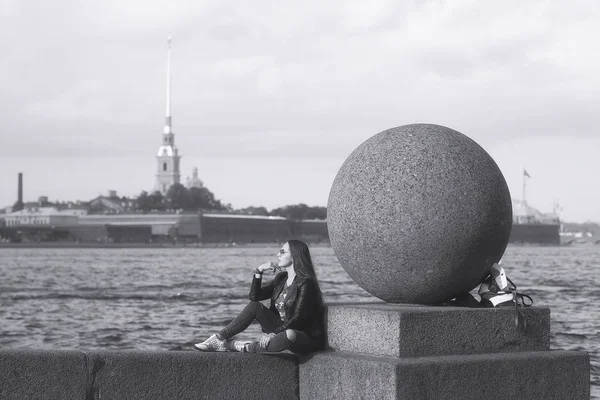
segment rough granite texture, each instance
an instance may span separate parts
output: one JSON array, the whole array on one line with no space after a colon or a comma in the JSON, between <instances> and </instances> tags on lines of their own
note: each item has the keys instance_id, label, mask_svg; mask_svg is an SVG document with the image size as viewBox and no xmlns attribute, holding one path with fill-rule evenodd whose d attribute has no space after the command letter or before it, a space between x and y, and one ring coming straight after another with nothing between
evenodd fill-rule
<instances>
[{"instance_id":1,"label":"rough granite texture","mask_svg":"<svg viewBox=\"0 0 600 400\"><path fill-rule=\"evenodd\" d=\"M438 355L491 353L550 350L550 312L549 308L533 307L521 309L528 319L524 333L517 330L515 324L515 311L514 307L490 308L468 308L437 306L406 305L383 303L329 303L326 308L327 334L328 346L336 350L399 357L416 357Z\"/></svg>"},{"instance_id":2,"label":"rough granite texture","mask_svg":"<svg viewBox=\"0 0 600 400\"><path fill-rule=\"evenodd\" d=\"M588 400L590 396L589 379L589 354L581 352L559 351L541 351L537 352L408 358L379 357L343 352L325 352L317 354L300 365L300 399L339 400L353 399L454 400L508 399L531 400Z\"/></svg>"},{"instance_id":3,"label":"rough granite texture","mask_svg":"<svg viewBox=\"0 0 600 400\"><path fill-rule=\"evenodd\" d=\"M61 399L71 399L94 400L87 397L88 377L86 355L80 351L41 351L22 349L18 350L0 350L0 400L12 400L37 399L42 400Z\"/></svg>"},{"instance_id":4,"label":"rough granite texture","mask_svg":"<svg viewBox=\"0 0 600 400\"><path fill-rule=\"evenodd\" d=\"M48 351L0 350L0 400L47 399L87 400L112 399L144 400L225 399L229 400L244 399L297 399L299 391L298 382L298 360L293 354L204 353L193 351L158 352L138 351Z\"/></svg>"},{"instance_id":5,"label":"rough granite texture","mask_svg":"<svg viewBox=\"0 0 600 400\"><path fill-rule=\"evenodd\" d=\"M512 223L512 208L510 194L502 173L492 158L476 143L465 135L443 126L427 124L413 124L390 129L373 136L354 150L341 167L333 183L328 200L328 227L331 244L341 265L355 282L371 294L387 302L434 304L447 300L476 286L487 274L491 265L501 259L509 239Z\"/></svg>"}]
</instances>

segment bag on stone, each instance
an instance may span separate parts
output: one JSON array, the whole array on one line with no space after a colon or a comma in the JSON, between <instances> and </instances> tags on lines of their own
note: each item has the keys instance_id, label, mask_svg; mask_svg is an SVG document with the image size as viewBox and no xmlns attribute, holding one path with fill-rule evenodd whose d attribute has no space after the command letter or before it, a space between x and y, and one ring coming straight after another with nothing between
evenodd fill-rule
<instances>
[{"instance_id":1,"label":"bag on stone","mask_svg":"<svg viewBox=\"0 0 600 400\"><path fill-rule=\"evenodd\" d=\"M481 284L470 292L462 294L458 296L450 302L450 305L472 307L496 307L515 306L515 325L520 331L524 331L526 327L526 317L521 307L528 307L533 304L533 300L529 295L518 293L516 285L506 276L506 272L498 263L494 263L490 269L490 273Z\"/></svg>"}]
</instances>

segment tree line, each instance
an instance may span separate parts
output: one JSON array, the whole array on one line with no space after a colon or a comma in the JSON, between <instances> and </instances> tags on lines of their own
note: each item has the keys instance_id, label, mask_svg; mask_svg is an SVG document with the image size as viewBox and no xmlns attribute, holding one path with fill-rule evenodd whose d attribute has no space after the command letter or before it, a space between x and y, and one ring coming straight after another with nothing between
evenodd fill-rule
<instances>
[{"instance_id":1,"label":"tree line","mask_svg":"<svg viewBox=\"0 0 600 400\"><path fill-rule=\"evenodd\" d=\"M151 194L143 190L137 198L137 209L146 212L154 210L158 211L173 210L195 211L202 210L211 210L220 211L226 208L220 201L216 199L213 193L205 187L193 187L188 189L180 183L176 183L172 185L164 196L160 191L156 191Z\"/></svg>"},{"instance_id":2,"label":"tree line","mask_svg":"<svg viewBox=\"0 0 600 400\"><path fill-rule=\"evenodd\" d=\"M274 216L280 216L292 220L315 219L326 219L326 207L311 207L305 204L288 205L276 208L270 211L261 206L252 206L240 209L235 209L229 204L223 204L220 200L216 199L213 193L207 187L194 187L188 188L179 183L175 183L169 189L165 195L158 191L151 193L142 191L136 200L136 209L144 212L174 210L222 212L245 215Z\"/></svg>"}]
</instances>

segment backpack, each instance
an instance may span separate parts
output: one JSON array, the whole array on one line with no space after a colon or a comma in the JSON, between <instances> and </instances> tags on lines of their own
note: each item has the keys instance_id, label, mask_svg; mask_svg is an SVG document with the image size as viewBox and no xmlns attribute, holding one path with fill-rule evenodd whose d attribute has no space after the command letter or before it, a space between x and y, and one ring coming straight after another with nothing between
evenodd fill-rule
<instances>
[{"instance_id":1,"label":"backpack","mask_svg":"<svg viewBox=\"0 0 600 400\"><path fill-rule=\"evenodd\" d=\"M490 272L480 285L469 292L461 294L451 301L448 305L484 308L513 306L515 309L515 326L520 332L524 332L526 328L527 320L526 316L523 310L524 307L529 307L533 304L533 300L529 295L517 292L517 286L506 276L506 272L498 263L494 263L490 268Z\"/></svg>"}]
</instances>

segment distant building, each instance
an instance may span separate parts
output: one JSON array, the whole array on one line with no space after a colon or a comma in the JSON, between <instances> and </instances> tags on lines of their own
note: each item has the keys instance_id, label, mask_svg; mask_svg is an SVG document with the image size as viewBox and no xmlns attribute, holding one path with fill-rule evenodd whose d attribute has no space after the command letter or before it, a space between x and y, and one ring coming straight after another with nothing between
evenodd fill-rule
<instances>
[{"instance_id":1,"label":"distant building","mask_svg":"<svg viewBox=\"0 0 600 400\"><path fill-rule=\"evenodd\" d=\"M160 192L164 195L173 184L180 183L180 158L177 147L175 145L174 134L172 131L172 124L170 100L170 61L171 37L168 41L167 68L167 90L166 113L166 121L163 134L162 143L158 150L157 157L157 168L155 190Z\"/></svg>"},{"instance_id":2,"label":"distant building","mask_svg":"<svg viewBox=\"0 0 600 400\"><path fill-rule=\"evenodd\" d=\"M527 202L520 200L512 199L513 224L560 224L560 217L555 213L544 213L530 206Z\"/></svg>"},{"instance_id":3,"label":"distant building","mask_svg":"<svg viewBox=\"0 0 600 400\"><path fill-rule=\"evenodd\" d=\"M108 196L99 196L91 200L87 204L88 214L119 214L128 211L131 207L131 200L122 200L116 195L116 191L108 191Z\"/></svg>"},{"instance_id":4,"label":"distant building","mask_svg":"<svg viewBox=\"0 0 600 400\"><path fill-rule=\"evenodd\" d=\"M512 205L513 221L510 235L509 242L514 243L528 243L550 245L560 245L560 221L559 216L553 213L543 213L528 205L526 201L512 199Z\"/></svg>"},{"instance_id":5,"label":"distant building","mask_svg":"<svg viewBox=\"0 0 600 400\"><path fill-rule=\"evenodd\" d=\"M38 208L29 208L17 211L9 214L4 217L7 227L36 227L51 226L55 227L60 226L69 226L78 223L78 217L87 214L86 210L80 209L68 209L60 210L55 207L40 207Z\"/></svg>"},{"instance_id":6,"label":"distant building","mask_svg":"<svg viewBox=\"0 0 600 400\"><path fill-rule=\"evenodd\" d=\"M187 187L190 188L201 188L203 187L203 183L198 177L198 169L199 168L195 167L193 169L192 176L191 178L187 177Z\"/></svg>"}]
</instances>

